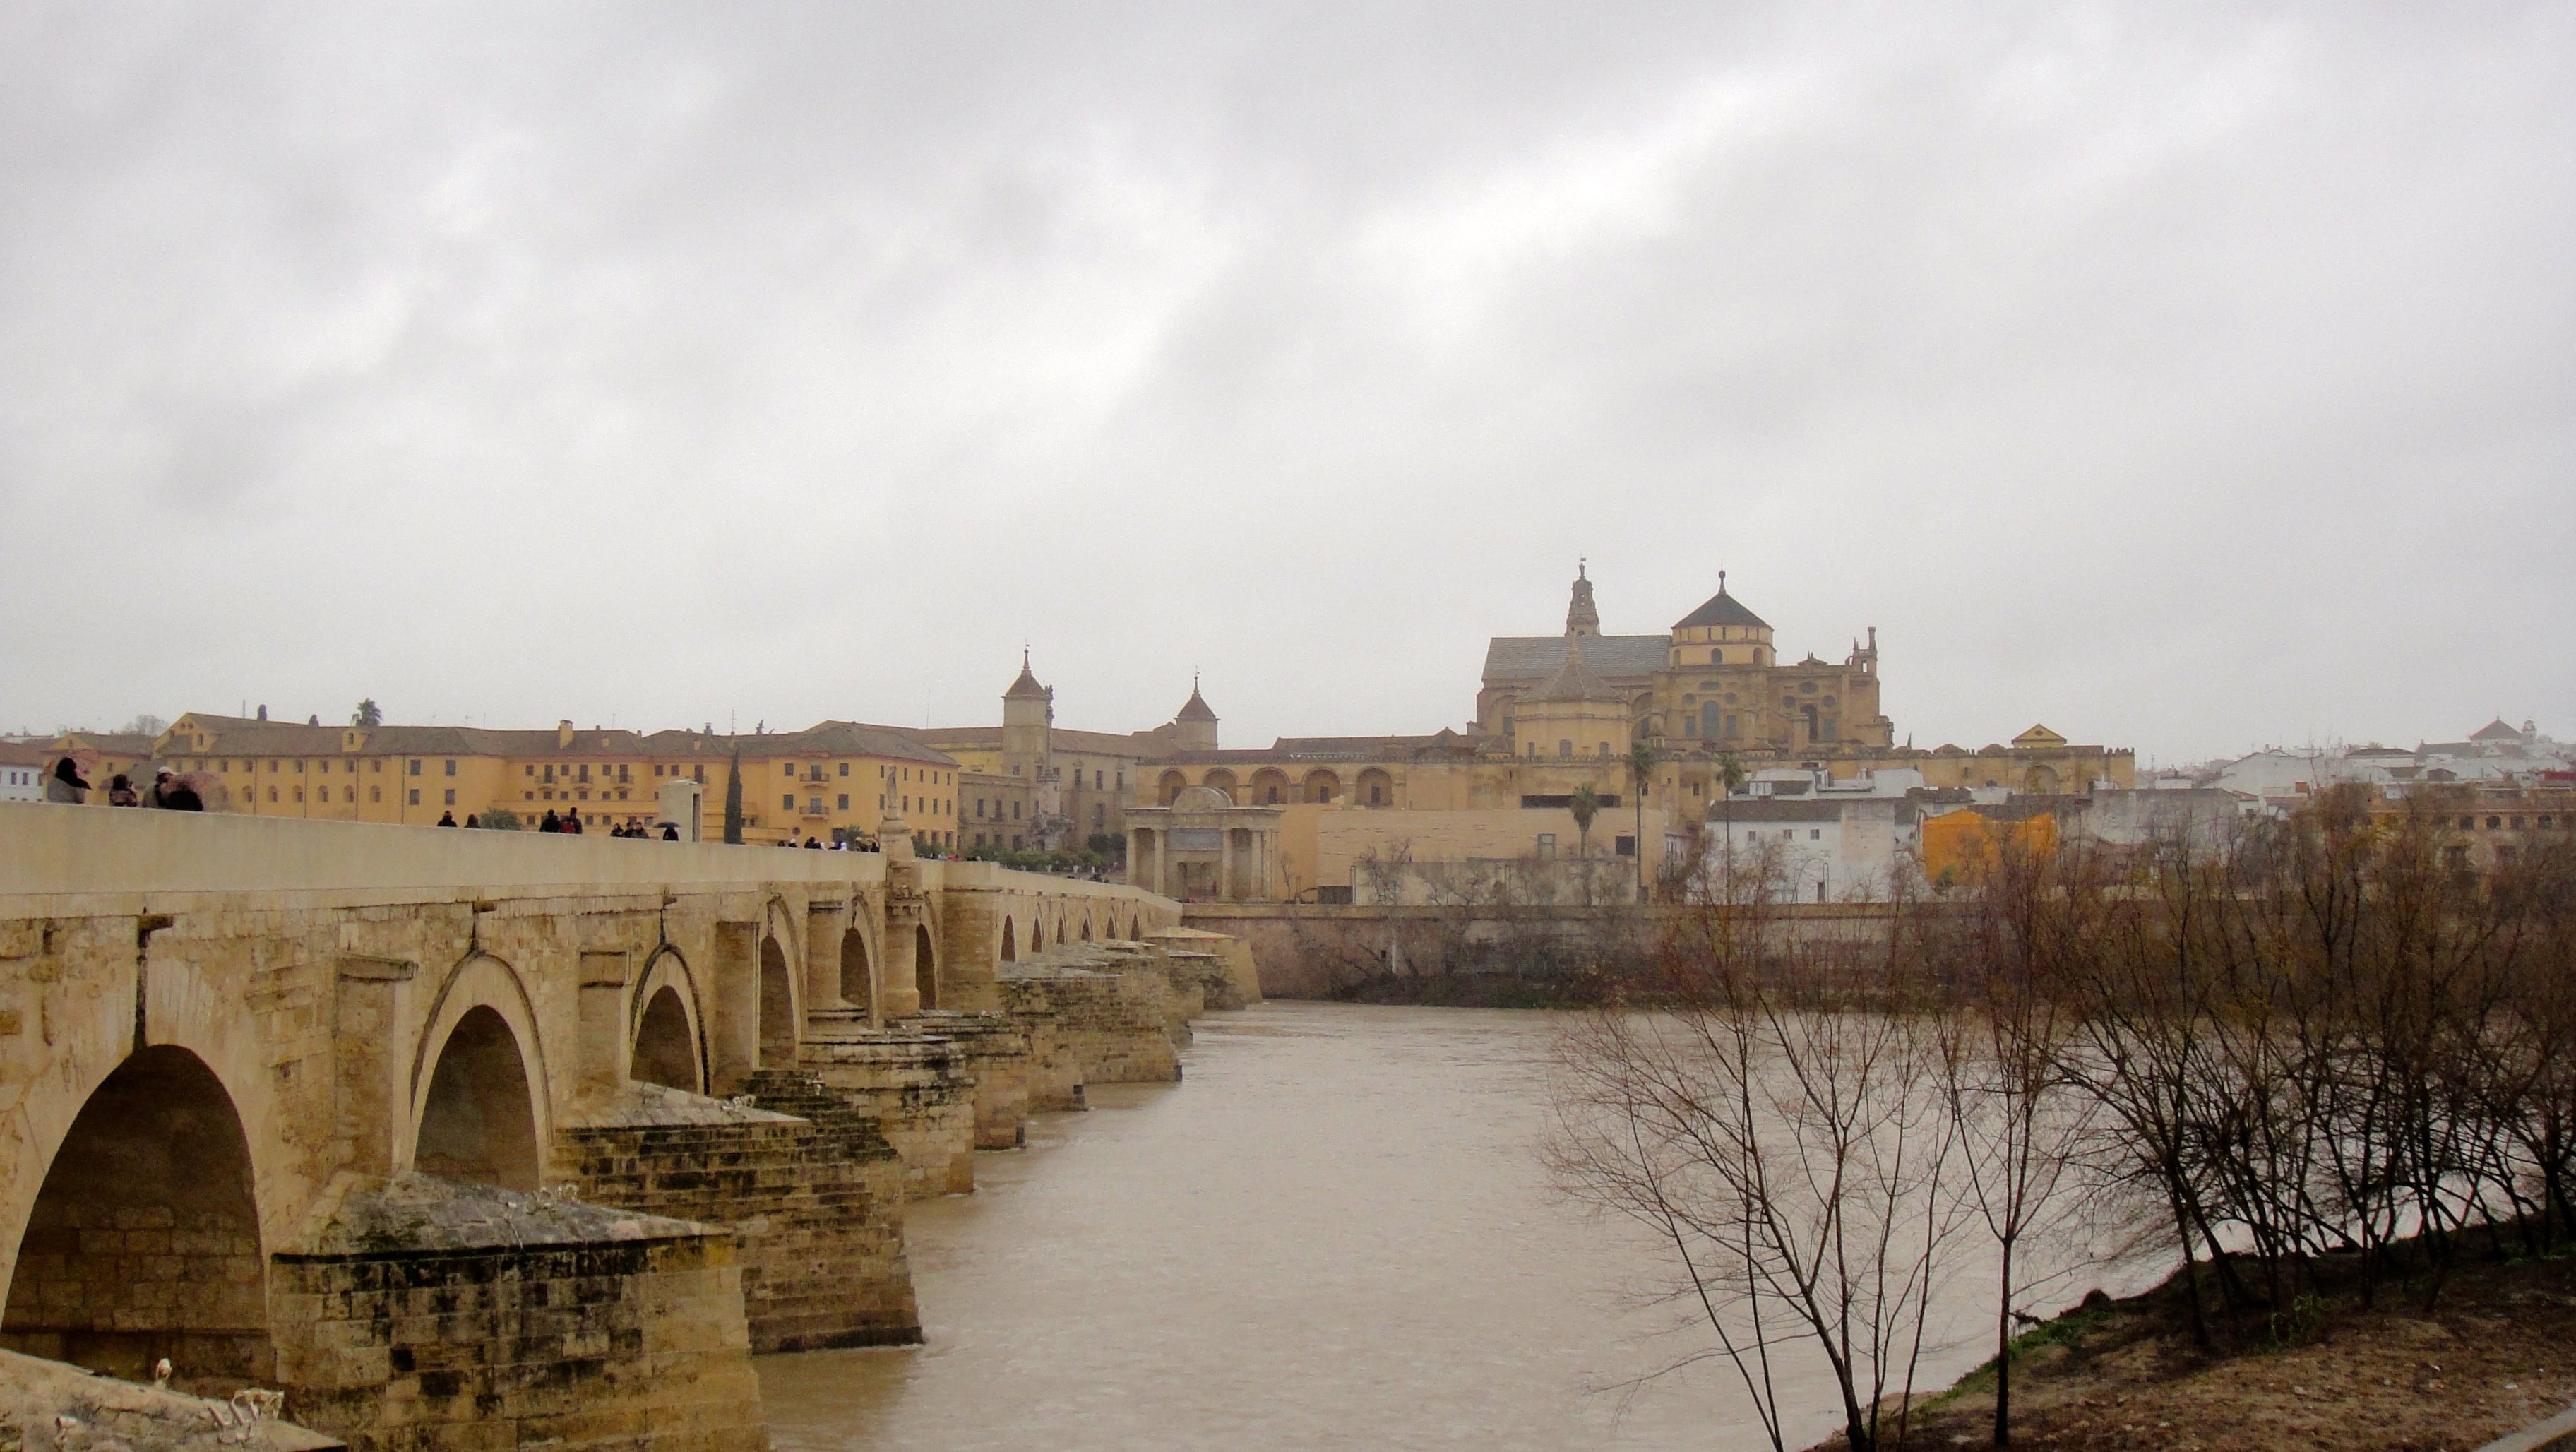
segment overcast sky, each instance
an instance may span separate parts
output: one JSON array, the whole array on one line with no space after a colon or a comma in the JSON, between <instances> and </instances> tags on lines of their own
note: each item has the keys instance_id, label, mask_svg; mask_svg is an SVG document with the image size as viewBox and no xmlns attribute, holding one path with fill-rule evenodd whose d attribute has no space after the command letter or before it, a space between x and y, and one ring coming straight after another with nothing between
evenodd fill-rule
<instances>
[{"instance_id":1,"label":"overcast sky","mask_svg":"<svg viewBox=\"0 0 2576 1452\"><path fill-rule=\"evenodd\" d=\"M1068 726L1125 731L1168 720L1199 670L1231 746L1288 734L1429 730L1469 718L1486 636L1555 632L1581 555L1610 632L1663 630L1729 579L1790 652L1839 657L1874 624L1898 739L1982 745L2034 723L2174 762L2274 741L2455 738L2498 713L2576 737L2576 6L1099 5L59 5L0 2L0 730L242 707L341 720L363 694L404 723L991 722L1026 640Z\"/></svg>"}]
</instances>

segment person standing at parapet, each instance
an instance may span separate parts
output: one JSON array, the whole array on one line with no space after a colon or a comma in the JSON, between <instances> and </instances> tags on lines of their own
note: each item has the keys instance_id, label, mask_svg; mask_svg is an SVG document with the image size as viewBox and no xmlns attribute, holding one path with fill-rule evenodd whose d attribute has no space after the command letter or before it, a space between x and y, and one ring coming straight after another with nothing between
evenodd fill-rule
<instances>
[{"instance_id":1,"label":"person standing at parapet","mask_svg":"<svg viewBox=\"0 0 2576 1452\"><path fill-rule=\"evenodd\" d=\"M68 757L59 761L52 775L46 779L44 800L48 802L74 804L84 804L89 784L78 774L74 761Z\"/></svg>"},{"instance_id":2,"label":"person standing at parapet","mask_svg":"<svg viewBox=\"0 0 2576 1452\"><path fill-rule=\"evenodd\" d=\"M120 807L132 807L140 805L140 799L132 787L127 776L123 774L117 774L112 779L109 791L108 805Z\"/></svg>"},{"instance_id":3,"label":"person standing at parapet","mask_svg":"<svg viewBox=\"0 0 2576 1452\"><path fill-rule=\"evenodd\" d=\"M204 811L202 796L182 777L174 776L164 769L159 775L151 792L150 804L165 810L186 811Z\"/></svg>"}]
</instances>

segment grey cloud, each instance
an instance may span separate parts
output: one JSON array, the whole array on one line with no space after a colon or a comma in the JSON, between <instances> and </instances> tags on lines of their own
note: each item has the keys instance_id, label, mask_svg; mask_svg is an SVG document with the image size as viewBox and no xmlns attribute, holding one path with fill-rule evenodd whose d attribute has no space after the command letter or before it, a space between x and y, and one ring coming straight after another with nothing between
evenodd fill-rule
<instances>
[{"instance_id":1,"label":"grey cloud","mask_svg":"<svg viewBox=\"0 0 2576 1452\"><path fill-rule=\"evenodd\" d=\"M2179 759L2281 737L2450 735L2491 709L2576 731L2576 672L2550 635L2569 598L2571 408L2576 22L2545 4L2459 14L2342 7L881 7L16 8L0 21L0 476L2 601L33 629L0 646L17 724L266 700L297 716L372 693L405 719L696 721L987 717L1026 637L1072 723L1124 729L1163 719L1201 667L1230 736L1429 727L1465 716L1484 634L1551 629L1575 554L1591 554L1612 629L1658 628L1730 578L1802 650L1882 627L1891 713L1924 744L2004 738L2033 721ZM102 642L151 639L180 619L188 648L130 661Z\"/></svg>"}]
</instances>

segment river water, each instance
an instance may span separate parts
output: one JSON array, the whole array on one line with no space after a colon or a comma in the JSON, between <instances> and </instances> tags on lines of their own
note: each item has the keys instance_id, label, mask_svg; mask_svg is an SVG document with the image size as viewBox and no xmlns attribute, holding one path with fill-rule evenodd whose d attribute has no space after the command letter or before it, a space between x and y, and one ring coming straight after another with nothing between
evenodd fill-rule
<instances>
[{"instance_id":1,"label":"river water","mask_svg":"<svg viewBox=\"0 0 2576 1452\"><path fill-rule=\"evenodd\" d=\"M1641 1296L1665 1268L1641 1231L1554 1198L1532 1151L1542 1131L1549 1014L1273 1002L1200 1020L1182 1085L1094 1087L1091 1112L1041 1116L1025 1150L978 1155L978 1192L911 1206L906 1226L926 1345L761 1358L765 1401L779 1452L855 1449L1083 1449L1740 1448L1765 1442L1744 1390L1722 1360L1654 1375L1705 1347L1708 1336ZM1790 1446L1805 1446L1839 1425L1825 1381L1798 1377ZM1987 1354L1966 1343L1927 1356L1922 1385L1941 1386Z\"/></svg>"}]
</instances>

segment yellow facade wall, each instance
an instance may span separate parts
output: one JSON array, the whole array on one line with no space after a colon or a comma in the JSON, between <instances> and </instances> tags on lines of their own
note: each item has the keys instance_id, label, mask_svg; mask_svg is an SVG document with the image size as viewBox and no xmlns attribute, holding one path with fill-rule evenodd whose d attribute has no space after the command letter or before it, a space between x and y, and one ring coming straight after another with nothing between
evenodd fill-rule
<instances>
[{"instance_id":1,"label":"yellow facade wall","mask_svg":"<svg viewBox=\"0 0 2576 1452\"><path fill-rule=\"evenodd\" d=\"M2043 854L2054 850L2059 839L2055 815L2043 812L2015 821L1999 821L1973 809L1963 809L1924 819L1920 829L1920 850L1925 878L1933 883L1974 881L1993 864L1999 851L2008 843L2025 852Z\"/></svg>"}]
</instances>

